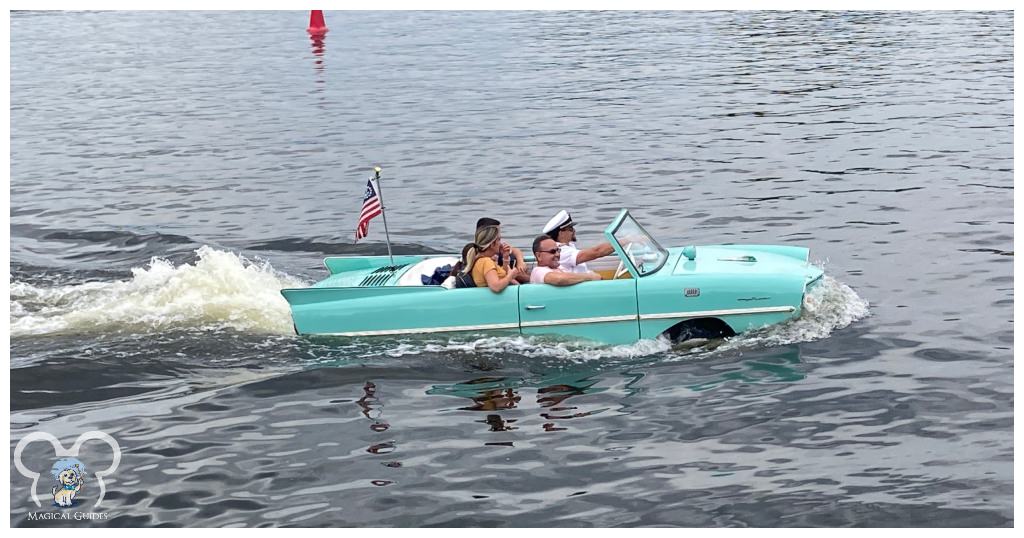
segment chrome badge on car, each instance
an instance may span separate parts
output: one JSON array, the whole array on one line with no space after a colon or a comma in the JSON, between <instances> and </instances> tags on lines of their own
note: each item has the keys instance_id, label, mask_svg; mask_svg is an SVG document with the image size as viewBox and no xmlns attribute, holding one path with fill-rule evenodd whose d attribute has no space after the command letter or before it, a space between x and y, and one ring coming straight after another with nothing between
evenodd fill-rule
<instances>
[{"instance_id":1,"label":"chrome badge on car","mask_svg":"<svg viewBox=\"0 0 1024 538\"><path fill-rule=\"evenodd\" d=\"M685 296L686 297L696 297L700 295L700 289L698 288L687 288L684 290Z\"/></svg>"}]
</instances>

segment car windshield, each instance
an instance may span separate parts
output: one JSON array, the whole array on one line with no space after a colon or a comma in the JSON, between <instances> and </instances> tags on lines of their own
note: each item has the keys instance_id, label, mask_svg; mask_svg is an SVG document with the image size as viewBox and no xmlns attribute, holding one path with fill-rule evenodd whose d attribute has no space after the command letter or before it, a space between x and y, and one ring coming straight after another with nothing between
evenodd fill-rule
<instances>
[{"instance_id":1,"label":"car windshield","mask_svg":"<svg viewBox=\"0 0 1024 538\"><path fill-rule=\"evenodd\" d=\"M631 260L641 276L653 273L660 269L668 257L668 252L649 235L630 215L626 214L622 221L612 233L619 245Z\"/></svg>"}]
</instances>

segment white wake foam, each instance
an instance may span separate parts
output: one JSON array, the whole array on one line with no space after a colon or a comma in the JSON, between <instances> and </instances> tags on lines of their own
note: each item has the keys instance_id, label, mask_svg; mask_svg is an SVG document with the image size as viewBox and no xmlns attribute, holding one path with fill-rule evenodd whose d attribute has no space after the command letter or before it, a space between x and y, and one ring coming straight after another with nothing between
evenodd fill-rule
<instances>
[{"instance_id":1,"label":"white wake foam","mask_svg":"<svg viewBox=\"0 0 1024 538\"><path fill-rule=\"evenodd\" d=\"M130 280L44 287L11 281L11 335L20 336L67 332L151 333L173 329L209 329L228 328L260 334L292 334L290 309L278 290L288 287L302 287L307 284L275 270L266 261L251 261L237 254L204 246L197 251L199 258L194 265L176 265L155 257L146 268L134 268ZM575 362L615 359L629 359L659 355L687 356L702 355L710 349L674 345L665 338L612 346L583 341L519 335L507 336L451 335L399 340L387 339L357 345L353 355L402 357L427 353L443 355L488 355L513 354L533 358ZM869 314L868 303L849 287L827 275L806 297L800 319L733 337L709 351L776 346L822 339Z\"/></svg>"},{"instance_id":2,"label":"white wake foam","mask_svg":"<svg viewBox=\"0 0 1024 538\"><path fill-rule=\"evenodd\" d=\"M431 353L448 356L457 354L476 355L494 355L513 354L533 358L553 359L557 361L578 362L607 359L629 359L653 355L670 350L672 345L666 337L653 340L643 340L632 344L611 346L588 341L560 339L544 336L520 336L454 336L446 340L423 342L405 342L385 350L385 354L394 357Z\"/></svg>"},{"instance_id":3,"label":"white wake foam","mask_svg":"<svg viewBox=\"0 0 1024 538\"><path fill-rule=\"evenodd\" d=\"M828 337L835 331L844 328L869 315L869 303L858 295L853 289L825 274L820 283L805 296L800 317L790 322L739 335L731 339L723 349L734 349L738 347L765 346L774 346L819 340Z\"/></svg>"},{"instance_id":4,"label":"white wake foam","mask_svg":"<svg viewBox=\"0 0 1024 538\"><path fill-rule=\"evenodd\" d=\"M63 332L117 332L146 333L185 328L231 328L243 331L274 334L292 333L289 306L279 292L281 288L306 286L303 282L276 271L266 261L251 261L237 254L204 246L197 251L199 258L195 263L176 266L165 260L155 257L146 268L132 268L132 279L112 282L93 282L65 286L39 287L16 281L11 282L11 336L36 335Z\"/></svg>"}]
</instances>

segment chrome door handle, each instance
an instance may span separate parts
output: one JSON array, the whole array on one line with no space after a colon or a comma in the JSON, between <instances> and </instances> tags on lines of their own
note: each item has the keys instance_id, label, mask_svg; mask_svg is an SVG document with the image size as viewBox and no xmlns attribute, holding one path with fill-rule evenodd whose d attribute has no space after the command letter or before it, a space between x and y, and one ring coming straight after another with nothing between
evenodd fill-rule
<instances>
[{"instance_id":1,"label":"chrome door handle","mask_svg":"<svg viewBox=\"0 0 1024 538\"><path fill-rule=\"evenodd\" d=\"M545 305L528 305L524 308L527 310L540 310L545 308Z\"/></svg>"}]
</instances>

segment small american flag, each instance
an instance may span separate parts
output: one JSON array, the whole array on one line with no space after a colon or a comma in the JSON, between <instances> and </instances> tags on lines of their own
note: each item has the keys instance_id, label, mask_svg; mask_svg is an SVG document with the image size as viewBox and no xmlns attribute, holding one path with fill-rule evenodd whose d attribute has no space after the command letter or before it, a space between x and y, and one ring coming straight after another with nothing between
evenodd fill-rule
<instances>
[{"instance_id":1,"label":"small american flag","mask_svg":"<svg viewBox=\"0 0 1024 538\"><path fill-rule=\"evenodd\" d=\"M382 208L378 194L373 184L372 180L368 179L363 203L356 230L355 237L356 241L365 237L368 235L368 229L369 221L382 213Z\"/></svg>"}]
</instances>

